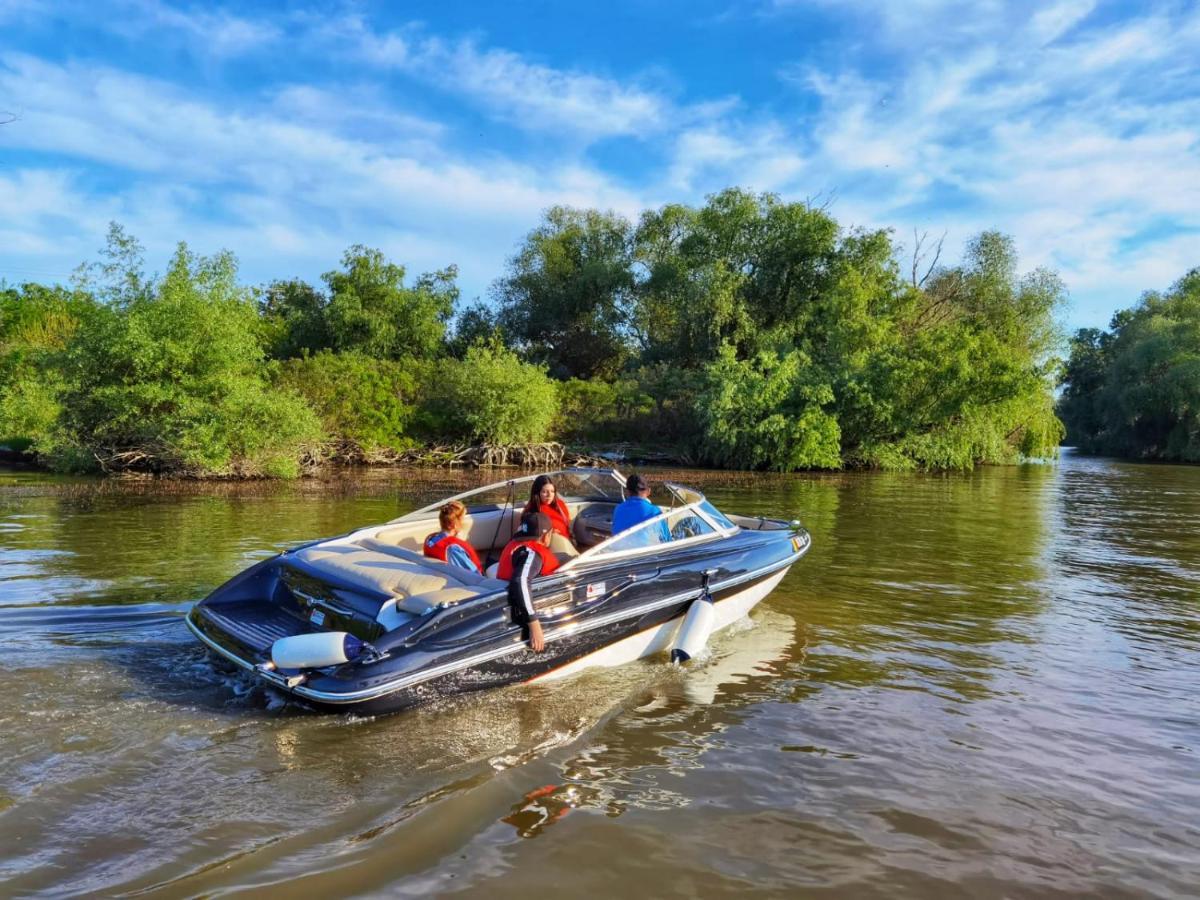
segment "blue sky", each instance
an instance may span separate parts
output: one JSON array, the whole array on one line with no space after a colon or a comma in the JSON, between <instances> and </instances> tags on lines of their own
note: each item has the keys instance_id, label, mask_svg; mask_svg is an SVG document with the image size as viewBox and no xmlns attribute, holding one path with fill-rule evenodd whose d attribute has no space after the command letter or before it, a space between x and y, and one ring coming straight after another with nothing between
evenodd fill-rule
<instances>
[{"instance_id":1,"label":"blue sky","mask_svg":"<svg viewBox=\"0 0 1200 900\"><path fill-rule=\"evenodd\" d=\"M193 4L152 1L0 0L0 108L17 116L0 128L0 276L11 282L64 280L78 263L94 258L110 220L120 221L147 246L149 267L160 270L177 240L201 252L232 248L249 283L296 276L316 281L352 242L379 247L413 274L457 263L465 299L482 296L543 209L557 203L613 209L630 216L667 202L701 203L707 193L732 185L819 201L845 226L888 227L911 249L913 229L946 238L944 259L953 262L970 236L993 227L1015 236L1023 270L1043 265L1060 272L1072 295L1067 324L1101 326L1146 290L1166 288L1200 260L1200 4L1054 0L1038 3L818 0L481 3Z\"/></svg>"}]
</instances>

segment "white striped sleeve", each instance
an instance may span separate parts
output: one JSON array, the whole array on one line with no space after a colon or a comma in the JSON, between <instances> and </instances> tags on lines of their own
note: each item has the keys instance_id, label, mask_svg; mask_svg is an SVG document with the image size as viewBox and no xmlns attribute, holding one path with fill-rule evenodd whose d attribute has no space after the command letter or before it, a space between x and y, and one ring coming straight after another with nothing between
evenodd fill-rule
<instances>
[{"instance_id":1,"label":"white striped sleeve","mask_svg":"<svg viewBox=\"0 0 1200 900\"><path fill-rule=\"evenodd\" d=\"M521 601L524 607L525 614L531 619L536 618L530 587L531 579L541 572L540 557L534 552L527 549L524 554L525 558L516 577L519 583Z\"/></svg>"}]
</instances>

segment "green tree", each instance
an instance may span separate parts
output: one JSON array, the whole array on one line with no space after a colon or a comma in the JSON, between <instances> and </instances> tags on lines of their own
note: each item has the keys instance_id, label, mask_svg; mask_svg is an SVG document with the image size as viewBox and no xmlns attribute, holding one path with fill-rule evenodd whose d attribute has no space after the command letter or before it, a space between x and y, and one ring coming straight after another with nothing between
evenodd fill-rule
<instances>
[{"instance_id":1,"label":"green tree","mask_svg":"<svg viewBox=\"0 0 1200 900\"><path fill-rule=\"evenodd\" d=\"M285 359L318 352L331 346L333 340L326 317L328 300L322 292L302 280L274 281L259 293L259 308L263 332L263 342L272 358Z\"/></svg>"},{"instance_id":2,"label":"green tree","mask_svg":"<svg viewBox=\"0 0 1200 900\"><path fill-rule=\"evenodd\" d=\"M1101 400L1110 363L1109 354L1111 335L1099 329L1085 328L1077 331L1071 340L1069 358L1063 373L1064 388L1059 401L1058 412L1066 428L1065 442L1085 452L1099 452L1104 444L1105 418Z\"/></svg>"},{"instance_id":3,"label":"green tree","mask_svg":"<svg viewBox=\"0 0 1200 900\"><path fill-rule=\"evenodd\" d=\"M456 316L453 325L453 332L447 343L448 352L453 356L461 359L470 347L482 342L498 341L507 344L497 313L487 305L477 301L459 312Z\"/></svg>"},{"instance_id":4,"label":"green tree","mask_svg":"<svg viewBox=\"0 0 1200 900\"><path fill-rule=\"evenodd\" d=\"M380 251L356 244L344 253L341 271L331 271L323 276L329 290L329 300L324 312L332 350L361 352L375 358L396 359L404 357L431 358L439 354L458 293L455 283L457 269L453 266L438 272L422 275L411 289L404 286L405 268L388 261Z\"/></svg>"},{"instance_id":5,"label":"green tree","mask_svg":"<svg viewBox=\"0 0 1200 900\"><path fill-rule=\"evenodd\" d=\"M71 463L87 457L110 469L133 468L212 475L296 475L302 455L322 438L319 421L299 396L270 388L265 376L256 307L249 292L237 284L235 259L228 252L205 258L193 255L181 243L165 276L121 303L99 306L82 320L66 351L62 425L75 447L58 447L59 463Z\"/></svg>"},{"instance_id":6,"label":"green tree","mask_svg":"<svg viewBox=\"0 0 1200 900\"><path fill-rule=\"evenodd\" d=\"M558 401L555 384L542 367L522 362L516 354L495 343L475 345L468 350L463 360L446 359L441 365L439 382L430 401L439 407L443 432L448 435L495 444L531 443L546 440L558 410Z\"/></svg>"},{"instance_id":7,"label":"green tree","mask_svg":"<svg viewBox=\"0 0 1200 900\"><path fill-rule=\"evenodd\" d=\"M337 354L324 350L313 355L287 360L282 366L276 385L303 397L320 418L325 433L331 440L350 443L368 456L382 449L403 449L413 444L408 432L413 420L418 394L417 378L413 366L405 361L377 360L355 352Z\"/></svg>"},{"instance_id":8,"label":"green tree","mask_svg":"<svg viewBox=\"0 0 1200 900\"><path fill-rule=\"evenodd\" d=\"M794 350L783 356L765 351L753 360L738 360L731 347L725 347L705 372L705 386L696 398L695 411L703 426L704 436L701 451L706 460L718 466L751 469L767 468L787 471L804 468L841 468L840 433L836 419L822 408L833 401L832 390L801 352Z\"/></svg>"},{"instance_id":9,"label":"green tree","mask_svg":"<svg viewBox=\"0 0 1200 900\"><path fill-rule=\"evenodd\" d=\"M81 265L74 273L74 286L79 293L88 294L101 303L116 307L124 307L148 297L152 290L152 284L144 272L143 247L137 239L127 233L118 222L110 222L104 247L100 251L100 261Z\"/></svg>"},{"instance_id":10,"label":"green tree","mask_svg":"<svg viewBox=\"0 0 1200 900\"><path fill-rule=\"evenodd\" d=\"M1066 385L1060 406L1081 448L1128 457L1200 462L1200 269L1193 269L1166 293L1148 292L1136 307L1115 315L1108 334L1078 334L1066 370Z\"/></svg>"},{"instance_id":11,"label":"green tree","mask_svg":"<svg viewBox=\"0 0 1200 900\"><path fill-rule=\"evenodd\" d=\"M739 189L729 189L709 197L705 206L697 210L675 205L644 213L637 234L637 257L647 274L639 289L636 320L648 362L665 361L694 368L706 366L725 344L734 348L739 359L748 359L783 342L800 346L803 336L820 327L819 314L841 272L842 236L836 222L822 210L800 203L785 203L772 194L755 195Z\"/></svg>"},{"instance_id":12,"label":"green tree","mask_svg":"<svg viewBox=\"0 0 1200 900\"><path fill-rule=\"evenodd\" d=\"M968 468L980 463L1013 461L1021 455L1052 455L1063 432L1053 412L1052 388L1059 364L1053 354L1061 341L1056 318L1066 295L1056 276L1040 270L1023 277L1017 274L1017 259L1011 239L997 233L985 233L969 243L962 266L936 271L926 285L895 292L886 317L892 326L857 343L871 348L871 362L838 389L842 401L838 419L843 425L844 454L848 461L887 467Z\"/></svg>"},{"instance_id":13,"label":"green tree","mask_svg":"<svg viewBox=\"0 0 1200 900\"><path fill-rule=\"evenodd\" d=\"M510 261L508 274L494 285L500 307L499 320L505 333L530 360L545 365L558 377L611 377L623 367L629 355L629 326L634 280L632 269L631 225L617 214L555 206L546 213L542 225L530 232L517 254Z\"/></svg>"},{"instance_id":14,"label":"green tree","mask_svg":"<svg viewBox=\"0 0 1200 900\"><path fill-rule=\"evenodd\" d=\"M0 288L0 445L40 455L49 454L57 442L62 393L65 385L61 370L61 355L79 326L80 320L94 304L90 296L79 291L27 283L18 288Z\"/></svg>"}]
</instances>

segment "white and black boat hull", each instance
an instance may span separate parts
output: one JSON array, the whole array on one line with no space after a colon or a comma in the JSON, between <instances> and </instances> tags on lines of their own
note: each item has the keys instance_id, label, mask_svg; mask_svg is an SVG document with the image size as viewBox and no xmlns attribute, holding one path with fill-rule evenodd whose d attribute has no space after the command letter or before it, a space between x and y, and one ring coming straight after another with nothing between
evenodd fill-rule
<instances>
[{"instance_id":1,"label":"white and black boat hull","mask_svg":"<svg viewBox=\"0 0 1200 900\"><path fill-rule=\"evenodd\" d=\"M196 606L187 617L188 628L213 651L276 688L316 708L371 715L396 711L434 698L539 679L561 678L594 666L613 666L670 650L690 606L704 597L707 582L713 605L713 632L742 618L777 586L792 565L810 548L809 534L797 526L764 521L764 530L746 530L718 546L680 554L667 561L645 557L618 570L581 566L567 576L538 579L537 603L546 639L545 651L533 653L521 628L513 624L505 592L458 607L449 607L381 635L349 606L369 600L334 584L325 586L346 611L335 623L368 642L371 652L361 659L317 669L279 669L271 663L271 646L282 638L317 631L298 597L312 599L297 589L297 564L284 553L239 575Z\"/></svg>"}]
</instances>

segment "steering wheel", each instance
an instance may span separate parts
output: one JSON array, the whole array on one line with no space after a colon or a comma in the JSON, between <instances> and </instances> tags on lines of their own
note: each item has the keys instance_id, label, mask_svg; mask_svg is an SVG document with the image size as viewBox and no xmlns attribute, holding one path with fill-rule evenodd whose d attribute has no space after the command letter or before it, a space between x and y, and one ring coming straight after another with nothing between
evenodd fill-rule
<instances>
[{"instance_id":1,"label":"steering wheel","mask_svg":"<svg viewBox=\"0 0 1200 900\"><path fill-rule=\"evenodd\" d=\"M688 516L675 523L670 532L672 540L680 540L699 535L701 531L700 521L694 516Z\"/></svg>"}]
</instances>

